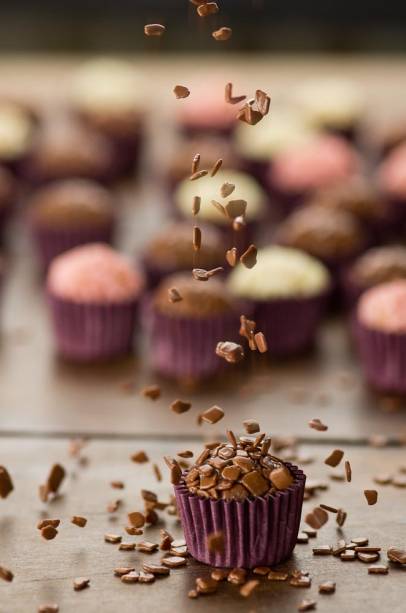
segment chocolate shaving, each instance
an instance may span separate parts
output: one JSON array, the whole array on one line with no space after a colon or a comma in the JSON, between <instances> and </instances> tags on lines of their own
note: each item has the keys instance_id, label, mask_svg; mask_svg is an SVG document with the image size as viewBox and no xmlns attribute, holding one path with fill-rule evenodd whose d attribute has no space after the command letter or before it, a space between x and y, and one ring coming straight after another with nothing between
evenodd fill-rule
<instances>
[{"instance_id":1,"label":"chocolate shaving","mask_svg":"<svg viewBox=\"0 0 406 613\"><path fill-rule=\"evenodd\" d=\"M250 597L253 592L259 584L258 580L253 579L248 581L240 588L240 595L246 598Z\"/></svg>"},{"instance_id":2,"label":"chocolate shaving","mask_svg":"<svg viewBox=\"0 0 406 613\"><path fill-rule=\"evenodd\" d=\"M161 395L161 391L159 386L155 384L153 384L142 389L141 394L145 397L150 398L148 399L154 400L158 399Z\"/></svg>"},{"instance_id":3,"label":"chocolate shaving","mask_svg":"<svg viewBox=\"0 0 406 613\"><path fill-rule=\"evenodd\" d=\"M87 522L87 520L85 517L79 516L73 516L71 519L71 523L77 526L82 528L86 526Z\"/></svg>"},{"instance_id":4,"label":"chocolate shaving","mask_svg":"<svg viewBox=\"0 0 406 613\"><path fill-rule=\"evenodd\" d=\"M234 364L238 363L243 360L244 356L244 351L242 346L236 343L229 341L225 341L223 342L219 342L216 347L216 353L219 357L223 358L228 362Z\"/></svg>"},{"instance_id":5,"label":"chocolate shaving","mask_svg":"<svg viewBox=\"0 0 406 613\"><path fill-rule=\"evenodd\" d=\"M228 27L222 27L212 32L212 37L217 41L226 41L230 39L232 35L232 29Z\"/></svg>"},{"instance_id":6,"label":"chocolate shaving","mask_svg":"<svg viewBox=\"0 0 406 613\"><path fill-rule=\"evenodd\" d=\"M209 171L205 170L200 170L194 173L190 176L190 180L193 181L197 180L207 175Z\"/></svg>"},{"instance_id":7,"label":"chocolate shaving","mask_svg":"<svg viewBox=\"0 0 406 613\"><path fill-rule=\"evenodd\" d=\"M193 216L195 216L199 213L201 204L201 197L197 196L194 196L192 206L192 212Z\"/></svg>"},{"instance_id":8,"label":"chocolate shaving","mask_svg":"<svg viewBox=\"0 0 406 613\"><path fill-rule=\"evenodd\" d=\"M149 458L145 451L141 450L131 455L131 461L137 463L145 463L149 461Z\"/></svg>"},{"instance_id":9,"label":"chocolate shaving","mask_svg":"<svg viewBox=\"0 0 406 613\"><path fill-rule=\"evenodd\" d=\"M0 497L5 498L12 492L14 488L12 480L8 471L4 466L0 466Z\"/></svg>"},{"instance_id":10,"label":"chocolate shaving","mask_svg":"<svg viewBox=\"0 0 406 613\"><path fill-rule=\"evenodd\" d=\"M148 24L144 26L144 34L149 37L161 37L164 33L166 29L162 24Z\"/></svg>"},{"instance_id":11,"label":"chocolate shaving","mask_svg":"<svg viewBox=\"0 0 406 613\"><path fill-rule=\"evenodd\" d=\"M218 267L211 270L209 270L194 268L192 271L193 278L200 281L208 281L211 277L224 271L224 267Z\"/></svg>"},{"instance_id":12,"label":"chocolate shaving","mask_svg":"<svg viewBox=\"0 0 406 613\"><path fill-rule=\"evenodd\" d=\"M246 200L240 199L234 199L236 200L231 200L224 206L226 214L230 219L234 219L240 217L244 217L247 208L247 204Z\"/></svg>"},{"instance_id":13,"label":"chocolate shaving","mask_svg":"<svg viewBox=\"0 0 406 613\"><path fill-rule=\"evenodd\" d=\"M244 428L248 435L249 434L254 434L260 431L260 427L257 421L250 419L246 420L244 420L243 423Z\"/></svg>"},{"instance_id":14,"label":"chocolate shaving","mask_svg":"<svg viewBox=\"0 0 406 613\"><path fill-rule=\"evenodd\" d=\"M174 94L177 99L182 99L186 98L190 95L190 91L187 87L180 85L176 85L173 90Z\"/></svg>"},{"instance_id":15,"label":"chocolate shaving","mask_svg":"<svg viewBox=\"0 0 406 613\"><path fill-rule=\"evenodd\" d=\"M344 455L343 451L339 449L334 449L330 454L325 460L324 463L332 467L336 467L341 461Z\"/></svg>"},{"instance_id":16,"label":"chocolate shaving","mask_svg":"<svg viewBox=\"0 0 406 613\"><path fill-rule=\"evenodd\" d=\"M228 182L224 182L220 188L220 194L222 198L225 198L232 194L236 186L233 184Z\"/></svg>"},{"instance_id":17,"label":"chocolate shaving","mask_svg":"<svg viewBox=\"0 0 406 613\"><path fill-rule=\"evenodd\" d=\"M240 261L246 268L251 269L256 265L257 261L257 248L252 243L248 248L240 257Z\"/></svg>"},{"instance_id":18,"label":"chocolate shaving","mask_svg":"<svg viewBox=\"0 0 406 613\"><path fill-rule=\"evenodd\" d=\"M215 176L221 167L223 162L223 161L220 157L215 163L212 168L210 172L210 176L213 177Z\"/></svg>"},{"instance_id":19,"label":"chocolate shaving","mask_svg":"<svg viewBox=\"0 0 406 613\"><path fill-rule=\"evenodd\" d=\"M199 227L195 226L193 228L193 247L194 251L199 251L201 247L201 243L202 237L201 230Z\"/></svg>"},{"instance_id":20,"label":"chocolate shaving","mask_svg":"<svg viewBox=\"0 0 406 613\"><path fill-rule=\"evenodd\" d=\"M216 14L219 10L218 6L216 2L204 2L206 3L199 4L197 7L197 12L200 17L205 17L211 15Z\"/></svg>"},{"instance_id":21,"label":"chocolate shaving","mask_svg":"<svg viewBox=\"0 0 406 613\"><path fill-rule=\"evenodd\" d=\"M190 410L191 406L192 406L190 402L186 402L179 399L177 399L171 403L170 408L173 412L178 414L182 414Z\"/></svg>"},{"instance_id":22,"label":"chocolate shaving","mask_svg":"<svg viewBox=\"0 0 406 613\"><path fill-rule=\"evenodd\" d=\"M366 490L368 489L364 490L364 494L367 501L368 505L375 505L378 499L378 492L375 490Z\"/></svg>"},{"instance_id":23,"label":"chocolate shaving","mask_svg":"<svg viewBox=\"0 0 406 613\"><path fill-rule=\"evenodd\" d=\"M199 153L198 153L194 155L192 162L192 169L191 171L192 175L196 173L199 170L200 162L201 157Z\"/></svg>"},{"instance_id":24,"label":"chocolate shaving","mask_svg":"<svg viewBox=\"0 0 406 613\"><path fill-rule=\"evenodd\" d=\"M258 110L262 116L264 116L268 114L271 100L269 95L268 95L264 92L262 90L258 89L255 94L255 101L257 105Z\"/></svg>"},{"instance_id":25,"label":"chocolate shaving","mask_svg":"<svg viewBox=\"0 0 406 613\"><path fill-rule=\"evenodd\" d=\"M11 570L3 566L0 566L0 579L1 579L7 582L11 582L13 581L14 575Z\"/></svg>"},{"instance_id":26,"label":"chocolate shaving","mask_svg":"<svg viewBox=\"0 0 406 613\"><path fill-rule=\"evenodd\" d=\"M168 296L169 302L174 303L181 301L183 299L177 288L173 287L168 290Z\"/></svg>"},{"instance_id":27,"label":"chocolate shaving","mask_svg":"<svg viewBox=\"0 0 406 613\"><path fill-rule=\"evenodd\" d=\"M346 478L347 482L351 482L352 478L352 471L350 462L347 459L345 462L345 470Z\"/></svg>"},{"instance_id":28,"label":"chocolate shaving","mask_svg":"<svg viewBox=\"0 0 406 613\"><path fill-rule=\"evenodd\" d=\"M215 200L211 200L211 205L219 211L222 215L226 217L227 215L225 208L223 205Z\"/></svg>"},{"instance_id":29,"label":"chocolate shaving","mask_svg":"<svg viewBox=\"0 0 406 613\"><path fill-rule=\"evenodd\" d=\"M239 103L243 101L246 97L246 95L235 96L234 97L232 92L233 88L233 87L232 83L227 83L225 87L225 100L226 102L234 105Z\"/></svg>"},{"instance_id":30,"label":"chocolate shaving","mask_svg":"<svg viewBox=\"0 0 406 613\"><path fill-rule=\"evenodd\" d=\"M79 577L74 579L73 586L75 591L80 591L85 589L89 587L90 585L90 579L88 578L83 577Z\"/></svg>"},{"instance_id":31,"label":"chocolate shaving","mask_svg":"<svg viewBox=\"0 0 406 613\"><path fill-rule=\"evenodd\" d=\"M322 423L320 419L318 418L314 418L308 422L309 427L318 431L326 431L328 430L328 426Z\"/></svg>"},{"instance_id":32,"label":"chocolate shaving","mask_svg":"<svg viewBox=\"0 0 406 613\"><path fill-rule=\"evenodd\" d=\"M268 348L266 338L262 332L258 332L254 334L254 339L256 347L260 353L264 353L268 351Z\"/></svg>"},{"instance_id":33,"label":"chocolate shaving","mask_svg":"<svg viewBox=\"0 0 406 613\"><path fill-rule=\"evenodd\" d=\"M215 405L214 406L208 409L201 414L201 417L203 421L210 424L214 424L221 420L224 416L224 411L219 407Z\"/></svg>"},{"instance_id":34,"label":"chocolate shaving","mask_svg":"<svg viewBox=\"0 0 406 613\"><path fill-rule=\"evenodd\" d=\"M235 267L237 263L238 257L237 249L236 247L232 247L232 248L226 251L226 260L228 264L232 267Z\"/></svg>"}]
</instances>

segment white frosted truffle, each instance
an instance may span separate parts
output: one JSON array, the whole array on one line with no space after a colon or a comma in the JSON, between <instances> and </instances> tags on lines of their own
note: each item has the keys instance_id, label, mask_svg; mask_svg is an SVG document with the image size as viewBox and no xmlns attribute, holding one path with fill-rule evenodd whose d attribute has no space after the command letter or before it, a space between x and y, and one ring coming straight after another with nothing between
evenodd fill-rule
<instances>
[{"instance_id":1,"label":"white frosted truffle","mask_svg":"<svg viewBox=\"0 0 406 613\"><path fill-rule=\"evenodd\" d=\"M75 107L84 112L97 114L134 112L144 100L145 82L131 63L110 58L100 58L85 63L74 75L71 92L71 100Z\"/></svg>"},{"instance_id":2,"label":"white frosted truffle","mask_svg":"<svg viewBox=\"0 0 406 613\"><path fill-rule=\"evenodd\" d=\"M223 225L229 224L230 220L223 215L210 202L214 200L224 205L231 200L242 199L247 202L246 220L250 221L261 218L265 208L266 198L265 192L255 179L246 173L228 170L221 170L213 177L208 175L192 182L189 177L180 183L174 194L175 205L185 218L192 217L192 204L195 196L199 196L201 200L199 219ZM221 198L220 189L224 182L234 183L235 188L231 195L226 198ZM205 167L201 163L201 168Z\"/></svg>"},{"instance_id":3,"label":"white frosted truffle","mask_svg":"<svg viewBox=\"0 0 406 613\"><path fill-rule=\"evenodd\" d=\"M362 93L360 89L354 82L340 79L308 80L296 90L294 97L297 103L302 110L305 118L311 124L319 127L328 126L344 129L351 126L354 122L358 120L362 114L364 109L364 101Z\"/></svg>"},{"instance_id":4,"label":"white frosted truffle","mask_svg":"<svg viewBox=\"0 0 406 613\"><path fill-rule=\"evenodd\" d=\"M243 156L256 161L265 161L270 160L273 156L290 148L299 146L311 138L314 133L314 129L307 123L302 115L292 110L279 110L272 113L267 121L261 123L260 129L254 129L240 121L236 131L236 143L237 149Z\"/></svg>"},{"instance_id":5,"label":"white frosted truffle","mask_svg":"<svg viewBox=\"0 0 406 613\"><path fill-rule=\"evenodd\" d=\"M240 265L232 271L228 281L230 291L237 297L258 300L298 297L308 297L320 294L329 287L329 274L325 266L316 259L299 250L280 246L270 246L258 251L257 263L254 268L248 269Z\"/></svg>"},{"instance_id":6,"label":"white frosted truffle","mask_svg":"<svg viewBox=\"0 0 406 613\"><path fill-rule=\"evenodd\" d=\"M13 160L25 154L29 149L32 143L33 135L33 123L31 117L22 109L17 106L10 103L0 103L0 157L4 160Z\"/></svg>"}]
</instances>

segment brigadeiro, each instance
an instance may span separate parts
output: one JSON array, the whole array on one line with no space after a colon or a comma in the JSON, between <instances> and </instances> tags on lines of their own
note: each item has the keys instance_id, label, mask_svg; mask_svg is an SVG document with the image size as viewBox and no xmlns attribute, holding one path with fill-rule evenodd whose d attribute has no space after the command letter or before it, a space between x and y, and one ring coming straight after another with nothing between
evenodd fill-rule
<instances>
[{"instance_id":1,"label":"brigadeiro","mask_svg":"<svg viewBox=\"0 0 406 613\"><path fill-rule=\"evenodd\" d=\"M356 311L355 332L355 338L365 378L371 386L379 391L400 394L406 393L406 279L400 279L378 285L365 292L359 300Z\"/></svg>"},{"instance_id":2,"label":"brigadeiro","mask_svg":"<svg viewBox=\"0 0 406 613\"><path fill-rule=\"evenodd\" d=\"M392 231L394 226L394 219L385 200L371 182L365 177L361 175L355 175L347 180L318 190L311 200L308 204L316 204L331 209L345 211L352 214L359 221L369 238L371 243L379 240L388 238Z\"/></svg>"},{"instance_id":3,"label":"brigadeiro","mask_svg":"<svg viewBox=\"0 0 406 613\"><path fill-rule=\"evenodd\" d=\"M129 353L132 349L138 299L144 287L143 278L125 257L104 244L89 244L72 249L56 257L50 265L47 280L47 294L57 350L60 355L73 361L85 362L105 360Z\"/></svg>"},{"instance_id":4,"label":"brigadeiro","mask_svg":"<svg viewBox=\"0 0 406 613\"><path fill-rule=\"evenodd\" d=\"M322 263L302 251L285 247L271 246L258 251L256 266L250 270L240 264L231 274L227 283L232 294L238 299L246 301L251 305L253 318L256 323L256 330L264 333L270 355L287 356L296 354L310 347L314 341L327 304L330 287L330 275Z\"/></svg>"},{"instance_id":5,"label":"brigadeiro","mask_svg":"<svg viewBox=\"0 0 406 613\"><path fill-rule=\"evenodd\" d=\"M402 245L389 245L378 247L368 250L354 262L344 274L344 282L343 287L348 305L353 306L361 294L368 289L376 285L398 279L406 279L406 247Z\"/></svg>"},{"instance_id":6,"label":"brigadeiro","mask_svg":"<svg viewBox=\"0 0 406 613\"><path fill-rule=\"evenodd\" d=\"M182 473L176 461L166 458L171 470L172 480L175 484L175 495L188 550L196 560L215 567L252 569L258 566L273 566L289 558L295 547L300 521L306 477L300 469L273 456L269 451L270 439L261 434L257 438L245 436L238 438L228 431L228 441L210 449L203 449L192 466Z\"/></svg>"},{"instance_id":7,"label":"brigadeiro","mask_svg":"<svg viewBox=\"0 0 406 613\"><path fill-rule=\"evenodd\" d=\"M12 171L18 173L21 164L31 150L34 141L37 125L37 120L33 112L19 103L7 99L5 100L0 100L0 163L7 167Z\"/></svg>"},{"instance_id":8,"label":"brigadeiro","mask_svg":"<svg viewBox=\"0 0 406 613\"><path fill-rule=\"evenodd\" d=\"M145 111L147 100L146 95L147 87L144 77L132 63L112 58L99 58L88 62L81 66L74 75L70 96L70 102L73 110L85 123L108 139L114 148L116 165L118 174L128 174L134 170L138 162L144 135Z\"/></svg>"},{"instance_id":9,"label":"brigadeiro","mask_svg":"<svg viewBox=\"0 0 406 613\"><path fill-rule=\"evenodd\" d=\"M275 156L269 169L268 182L274 198L284 212L288 212L302 203L318 190L348 179L352 175L359 171L360 166L359 157L353 147L341 137L330 135L317 135L311 137L306 141L288 149Z\"/></svg>"},{"instance_id":10,"label":"brigadeiro","mask_svg":"<svg viewBox=\"0 0 406 613\"><path fill-rule=\"evenodd\" d=\"M0 167L0 244L2 243L5 226L10 215L17 197L15 180L11 174L6 168Z\"/></svg>"},{"instance_id":11,"label":"brigadeiro","mask_svg":"<svg viewBox=\"0 0 406 613\"><path fill-rule=\"evenodd\" d=\"M212 269L224 265L224 247L222 234L214 227L198 224L202 234L202 243L199 251L193 251L193 225L189 222L174 222L163 228L147 245L143 254L143 263L149 287L155 287L162 279L170 274L183 271L190 271L194 268Z\"/></svg>"},{"instance_id":12,"label":"brigadeiro","mask_svg":"<svg viewBox=\"0 0 406 613\"><path fill-rule=\"evenodd\" d=\"M378 185L381 190L383 196L387 201L394 219L398 224L399 233L406 228L406 141L392 150L378 168L377 175Z\"/></svg>"},{"instance_id":13,"label":"brigadeiro","mask_svg":"<svg viewBox=\"0 0 406 613\"><path fill-rule=\"evenodd\" d=\"M33 238L42 265L45 270L53 259L61 253L81 244L100 242L110 243L112 241L115 217L114 212L114 198L110 192L96 183L83 179L71 179L50 184L37 190L29 200L27 213Z\"/></svg>"},{"instance_id":14,"label":"brigadeiro","mask_svg":"<svg viewBox=\"0 0 406 613\"><path fill-rule=\"evenodd\" d=\"M365 112L365 98L362 90L354 81L338 78L326 78L324 79L308 79L297 87L293 94L293 98L306 121L314 127L325 130L331 133L340 135L352 141L357 139Z\"/></svg>"},{"instance_id":15,"label":"brigadeiro","mask_svg":"<svg viewBox=\"0 0 406 613\"><path fill-rule=\"evenodd\" d=\"M198 281L183 273L165 278L152 295L149 306L148 327L150 358L153 369L165 376L176 379L182 382L192 383L212 377L222 370L227 363L215 354L217 343L224 341L238 341L239 313L233 300L222 283L214 278L204 281Z\"/></svg>"},{"instance_id":16,"label":"brigadeiro","mask_svg":"<svg viewBox=\"0 0 406 613\"><path fill-rule=\"evenodd\" d=\"M225 246L230 247L235 246L243 250L251 242L254 234L267 214L267 197L263 189L255 179L247 174L236 170L222 169L213 177L209 174L194 181L188 178L180 183L174 194L175 212L184 219L193 219L193 204L195 196L200 198L200 207L196 219L216 226L223 234L225 238ZM238 231L234 231L232 225L233 219L223 211L219 211L218 206L213 205L213 201L222 207L227 207L228 202L237 200L246 202L245 225ZM233 186L233 191L224 198L221 194L221 188L226 183Z\"/></svg>"},{"instance_id":17,"label":"brigadeiro","mask_svg":"<svg viewBox=\"0 0 406 613\"><path fill-rule=\"evenodd\" d=\"M115 164L114 151L109 142L103 136L73 120L58 117L49 121L43 128L36 138L33 149L22 166L22 175L28 181L35 184L40 184L68 178L86 178L103 182L110 182L117 177Z\"/></svg>"},{"instance_id":18,"label":"brigadeiro","mask_svg":"<svg viewBox=\"0 0 406 613\"><path fill-rule=\"evenodd\" d=\"M280 225L275 234L276 241L281 244L300 249L321 260L334 273L339 272L350 263L366 248L367 239L361 225L353 215L340 209L331 209L318 205L312 205L299 208L288 216Z\"/></svg>"}]
</instances>

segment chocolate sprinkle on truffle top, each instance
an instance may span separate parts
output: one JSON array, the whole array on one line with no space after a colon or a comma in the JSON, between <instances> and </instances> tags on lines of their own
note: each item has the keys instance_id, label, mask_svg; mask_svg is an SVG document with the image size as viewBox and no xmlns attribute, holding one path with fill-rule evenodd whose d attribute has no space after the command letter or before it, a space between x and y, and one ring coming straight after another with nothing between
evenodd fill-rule
<instances>
[{"instance_id":1,"label":"chocolate sprinkle on truffle top","mask_svg":"<svg viewBox=\"0 0 406 613\"><path fill-rule=\"evenodd\" d=\"M276 458L269 453L270 439L261 434L255 438L246 436L238 438L231 432L227 432L229 442L220 444L212 449L205 449L196 460L194 465L182 475L190 493L206 498L243 501L248 498L271 495L277 491L286 489L293 484L294 478L289 469L280 459Z\"/></svg>"}]
</instances>

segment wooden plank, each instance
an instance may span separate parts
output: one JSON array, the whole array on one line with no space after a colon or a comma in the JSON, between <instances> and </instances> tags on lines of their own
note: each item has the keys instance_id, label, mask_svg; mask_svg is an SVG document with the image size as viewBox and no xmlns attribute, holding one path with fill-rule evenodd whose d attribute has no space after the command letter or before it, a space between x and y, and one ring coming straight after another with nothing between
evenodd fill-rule
<instances>
[{"instance_id":1,"label":"wooden plank","mask_svg":"<svg viewBox=\"0 0 406 613\"><path fill-rule=\"evenodd\" d=\"M15 490L8 499L0 501L0 563L10 568L16 574L13 583L0 582L0 612L36 611L40 603L58 602L61 612L82 611L92 613L102 610L107 613L156 610L161 612L222 610L226 612L255 611L259 613L270 610L295 611L300 599L313 597L318 600L318 610L336 613L363 611L401 611L406 597L405 575L401 569L391 567L388 576L371 576L367 574L367 565L360 562L342 562L336 558L312 556L312 546L336 543L338 538L350 539L357 536L368 536L371 544L386 548L390 545L404 546L404 514L406 491L389 486L379 487L379 502L373 507L368 507L362 493L365 487L374 487L371 478L376 472L395 472L404 461L404 451L393 448L376 449L351 446L344 449L352 463L353 479L351 484L329 481L328 474L333 470L321 463L332 448L324 445L302 447L303 454L314 456L315 462L305 467L309 478L326 480L331 488L316 499L304 504L307 510L322 502L348 510L347 524L339 531L332 518L309 545L297 545L293 559L280 567L289 570L299 568L309 572L312 578L312 589L301 589L264 580L249 600L242 599L233 585L222 584L217 595L190 601L186 595L197 576L207 575L208 568L191 561L186 568L172 571L171 576L152 585L123 585L111 572L118 565L133 565L139 568L144 559L152 560L160 557L134 552L118 552L117 546L103 543L104 532L123 533L127 512L140 509L139 488L154 489L164 501L170 493L161 456L188 447L199 450L193 442L172 443L165 441L150 442L144 447L151 459L163 467L165 482L155 483L150 463L141 467L130 462L129 455L140 448L138 443L111 441L92 441L84 452L89 459L88 467L80 468L67 458L67 440L2 439L0 450L0 464L5 464L13 475ZM45 479L51 464L56 461L62 462L70 475L61 488L62 497L47 508L37 499L37 486ZM55 541L44 542L35 527L38 519L45 515L63 520ZM116 521L110 519L105 509L107 502L118 497L125 499ZM334 596L317 595L318 583L327 580L337 581L337 590ZM73 592L72 581L77 575L91 578L91 588L79 593ZM89 524L83 530L72 525L68 521L72 514L86 515ZM164 524L174 535L181 536L180 528L172 517ZM127 485L123 491L110 489L109 481L121 478ZM157 540L157 528L147 530L148 540Z\"/></svg>"}]
</instances>

